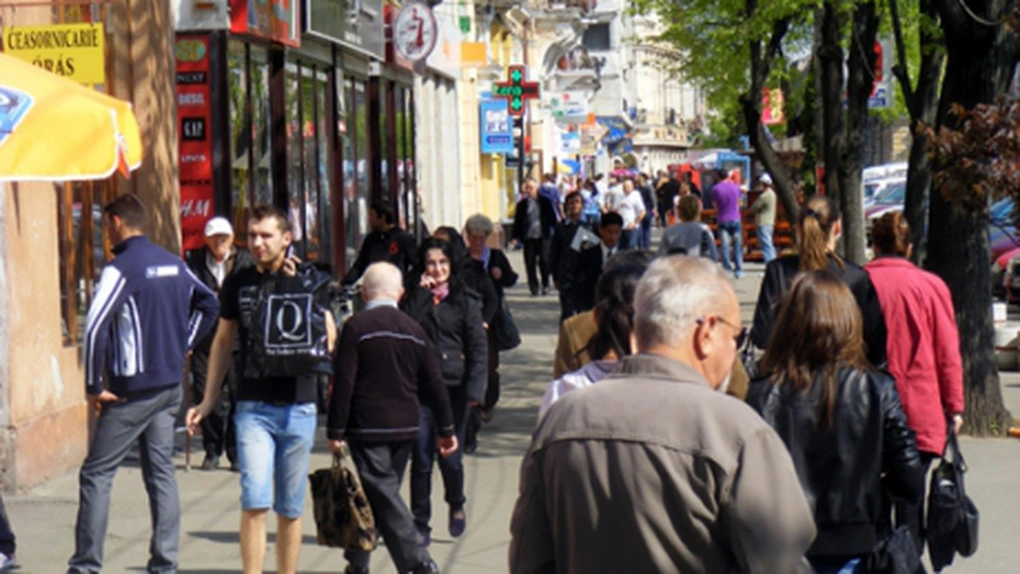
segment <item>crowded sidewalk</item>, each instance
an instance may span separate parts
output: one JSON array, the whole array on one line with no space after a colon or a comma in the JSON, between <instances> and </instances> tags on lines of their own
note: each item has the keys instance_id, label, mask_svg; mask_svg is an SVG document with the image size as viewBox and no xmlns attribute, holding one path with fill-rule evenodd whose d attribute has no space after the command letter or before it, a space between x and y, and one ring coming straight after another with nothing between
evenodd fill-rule
<instances>
[{"instance_id":1,"label":"crowded sidewalk","mask_svg":"<svg viewBox=\"0 0 1020 574\"><path fill-rule=\"evenodd\" d=\"M522 346L503 355L501 371L504 383L502 399L491 422L483 428L476 454L466 457L468 531L459 539L451 539L441 524L435 529L430 550L442 572L467 573L506 572L510 516L517 494L520 461L530 442L542 394L551 376L559 309L555 291L544 297L530 298L526 281L507 291L508 300L523 337ZM1015 549L1016 519L1020 514L1020 498L1016 491L1020 475L1020 441L1013 439L962 439L960 443L970 468L967 478L968 491L982 512L981 547L972 559L959 559L944 572L1007 574L1020 570ZM184 471L184 453L177 455L182 515L179 572L214 574L239 571L237 475L223 467L215 472ZM77 477L74 473L55 478L43 486L5 499L18 540L19 573L63 572L74 545L74 521L77 510ZM104 569L109 572L143 571L148 556L149 520L146 496L136 457L120 470L114 483ZM305 502L304 538L298 571L303 572L340 572L346 565L340 550L317 547L310 495ZM734 282L745 325L750 323L763 268L760 264L748 264L745 277ZM1020 413L1020 373L1003 373L1003 389L1007 405L1015 414ZM321 423L312 457L312 469L326 467L331 461ZM388 553L374 552L371 565L372 572L393 572ZM201 462L201 446L197 440L192 446L193 468ZM271 533L266 565L275 564L274 539ZM508 252L515 268L523 269L520 251ZM433 504L442 509L442 488L433 490Z\"/></svg>"}]
</instances>

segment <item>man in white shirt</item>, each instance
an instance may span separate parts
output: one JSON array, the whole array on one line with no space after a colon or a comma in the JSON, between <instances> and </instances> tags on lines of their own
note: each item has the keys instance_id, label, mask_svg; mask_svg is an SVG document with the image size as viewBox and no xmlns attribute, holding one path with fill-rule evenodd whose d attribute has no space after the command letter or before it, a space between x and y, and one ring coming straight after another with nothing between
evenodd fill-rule
<instances>
[{"instance_id":1,"label":"man in white shirt","mask_svg":"<svg viewBox=\"0 0 1020 574\"><path fill-rule=\"evenodd\" d=\"M623 219L623 232L620 243L622 249L636 248L640 222L644 219L646 212L645 205L641 193L637 191L633 180L628 179L623 182L623 197L618 211Z\"/></svg>"}]
</instances>

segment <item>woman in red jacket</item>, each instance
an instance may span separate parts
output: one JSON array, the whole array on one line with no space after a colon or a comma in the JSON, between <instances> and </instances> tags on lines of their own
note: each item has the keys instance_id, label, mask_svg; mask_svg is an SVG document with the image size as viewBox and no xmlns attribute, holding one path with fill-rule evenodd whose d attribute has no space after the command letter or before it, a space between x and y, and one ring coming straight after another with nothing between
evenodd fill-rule
<instances>
[{"instance_id":1,"label":"woman in red jacket","mask_svg":"<svg viewBox=\"0 0 1020 574\"><path fill-rule=\"evenodd\" d=\"M920 269L908 260L912 250L909 224L900 212L884 214L872 227L872 244L877 257L865 266L876 291L887 329L887 343L888 371L894 376L909 425L916 433L916 441L926 470L932 460L942 456L946 442L947 421L952 420L957 432L962 425L964 404L960 344L951 296L946 285L938 276ZM908 525L915 538L918 551L923 550L923 505L902 505L897 505L898 523Z\"/></svg>"}]
</instances>

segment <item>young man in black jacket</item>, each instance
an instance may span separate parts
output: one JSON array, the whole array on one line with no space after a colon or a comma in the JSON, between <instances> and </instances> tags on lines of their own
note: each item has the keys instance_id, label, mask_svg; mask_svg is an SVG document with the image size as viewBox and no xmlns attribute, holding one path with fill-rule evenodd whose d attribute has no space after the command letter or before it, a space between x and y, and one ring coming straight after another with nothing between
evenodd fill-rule
<instances>
[{"instance_id":1,"label":"young man in black jacket","mask_svg":"<svg viewBox=\"0 0 1020 574\"><path fill-rule=\"evenodd\" d=\"M254 260L249 252L234 245L234 229L226 218L218 216L209 220L204 228L205 246L190 253L187 262L189 269L204 284L218 294L226 278L232 274L253 266ZM202 421L201 427L205 457L201 466L201 470L214 470L219 467L221 456L225 453L229 461L231 471L237 471L235 426L233 422L234 408L234 391L236 387L236 369L234 360L228 368L221 399L206 419ZM191 368L193 380L193 402L198 405L203 400L209 362L209 355L215 333L215 327L196 345L191 358Z\"/></svg>"},{"instance_id":2,"label":"young man in black jacket","mask_svg":"<svg viewBox=\"0 0 1020 574\"><path fill-rule=\"evenodd\" d=\"M365 237L357 259L342 280L344 286L356 283L370 264L381 261L392 263L399 269L405 278L411 277L416 260L416 243L413 236L395 225L396 221L393 207L385 201L376 201L370 206L368 220L372 232Z\"/></svg>"},{"instance_id":3,"label":"young man in black jacket","mask_svg":"<svg viewBox=\"0 0 1020 574\"><path fill-rule=\"evenodd\" d=\"M586 230L581 231L581 216L584 205L583 198L580 192L572 192L567 197L565 218L556 225L556 229L552 239L551 260L554 281L559 292L561 311L561 322L581 311L576 291L582 278L579 267L579 258L582 251L597 244L597 237ZM577 238L578 232L591 237L592 241L586 241L582 238ZM576 238L578 245L574 246Z\"/></svg>"},{"instance_id":4,"label":"young man in black jacket","mask_svg":"<svg viewBox=\"0 0 1020 574\"><path fill-rule=\"evenodd\" d=\"M362 294L367 308L352 317L344 326L335 363L335 381L330 406L327 433L332 451L338 455L347 441L379 529L398 571L419 574L439 572L422 543L422 538L400 493L400 484L419 432L420 402L426 402L437 418L439 452L444 458L457 449L452 413L445 385L421 325L396 307L404 292L400 271L391 264L380 262L369 266L364 276ZM347 574L367 574L371 553L347 550L344 555L348 561Z\"/></svg>"}]
</instances>

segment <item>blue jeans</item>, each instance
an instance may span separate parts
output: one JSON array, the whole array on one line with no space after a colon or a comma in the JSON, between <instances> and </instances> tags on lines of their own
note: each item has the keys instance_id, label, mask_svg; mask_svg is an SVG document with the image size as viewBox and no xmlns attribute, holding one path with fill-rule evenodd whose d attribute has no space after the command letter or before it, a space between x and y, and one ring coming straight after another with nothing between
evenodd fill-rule
<instances>
[{"instance_id":1,"label":"blue jeans","mask_svg":"<svg viewBox=\"0 0 1020 574\"><path fill-rule=\"evenodd\" d=\"M766 264L776 258L776 252L773 241L774 226L770 225L759 225L757 228L757 234L760 248L764 261Z\"/></svg>"},{"instance_id":2,"label":"blue jeans","mask_svg":"<svg viewBox=\"0 0 1020 574\"><path fill-rule=\"evenodd\" d=\"M433 463L437 457L445 489L445 500L450 506L452 510L462 508L466 502L464 487L463 445L446 458L437 456L436 441L436 423L433 412L422 404L419 434L412 460L411 477L411 508L416 525L420 531L429 532L431 515L431 484ZM467 415L467 391L463 385L446 387L448 392L458 444L465 445Z\"/></svg>"},{"instance_id":3,"label":"blue jeans","mask_svg":"<svg viewBox=\"0 0 1020 574\"><path fill-rule=\"evenodd\" d=\"M638 227L631 230L626 229L622 230L618 246L619 250L626 250L638 248L638 235L640 231Z\"/></svg>"},{"instance_id":4,"label":"blue jeans","mask_svg":"<svg viewBox=\"0 0 1020 574\"><path fill-rule=\"evenodd\" d=\"M312 446L317 422L317 408L315 403L275 404L253 401L238 401L236 408L235 419L241 487L241 510L257 510L273 508L277 514L289 518L298 518L302 515Z\"/></svg>"},{"instance_id":5,"label":"blue jeans","mask_svg":"<svg viewBox=\"0 0 1020 574\"><path fill-rule=\"evenodd\" d=\"M650 250L651 248L652 224L653 223L650 215L647 215L640 225L639 228L640 231L639 236L639 249Z\"/></svg>"},{"instance_id":6,"label":"blue jeans","mask_svg":"<svg viewBox=\"0 0 1020 574\"><path fill-rule=\"evenodd\" d=\"M717 227L722 248L722 264L725 270L731 271L730 256L730 244L731 238L734 243L734 256L735 268L737 273L742 273L743 258L742 247L742 235L741 222L737 221L730 222L720 222Z\"/></svg>"}]
</instances>

